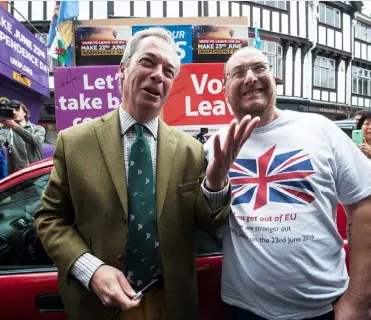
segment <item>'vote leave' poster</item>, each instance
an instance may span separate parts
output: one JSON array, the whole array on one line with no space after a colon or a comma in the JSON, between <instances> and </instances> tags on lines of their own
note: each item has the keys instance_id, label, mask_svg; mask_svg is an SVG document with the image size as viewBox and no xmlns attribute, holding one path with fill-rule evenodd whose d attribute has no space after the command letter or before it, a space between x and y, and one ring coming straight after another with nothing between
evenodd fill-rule
<instances>
[{"instance_id":1,"label":"'vote leave' poster","mask_svg":"<svg viewBox=\"0 0 371 320\"><path fill-rule=\"evenodd\" d=\"M211 64L201 63L199 64L183 64L180 73L176 79L168 99L163 109L162 119L169 125L178 127L183 130L190 133L196 133L202 128L208 128L210 133L227 124L234 118L230 105L226 103L223 91L223 63L217 63ZM57 131L98 117L119 107L121 100L118 84L118 66L84 66L86 67L56 68L54 75L56 114Z\"/></svg>"}]
</instances>

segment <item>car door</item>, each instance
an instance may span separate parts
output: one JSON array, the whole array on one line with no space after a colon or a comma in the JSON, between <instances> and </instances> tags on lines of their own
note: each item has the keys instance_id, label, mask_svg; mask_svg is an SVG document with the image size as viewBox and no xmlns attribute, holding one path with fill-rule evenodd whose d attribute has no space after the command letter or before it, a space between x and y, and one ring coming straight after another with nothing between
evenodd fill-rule
<instances>
[{"instance_id":1,"label":"car door","mask_svg":"<svg viewBox=\"0 0 371 320\"><path fill-rule=\"evenodd\" d=\"M49 178L49 173L44 169L28 174L26 178L11 185L0 192L0 307L2 319L27 319L62 320L67 319L64 313L62 301L58 293L56 269L45 253L36 233L33 228L34 214L40 205L40 198Z\"/></svg>"},{"instance_id":2,"label":"car door","mask_svg":"<svg viewBox=\"0 0 371 320\"><path fill-rule=\"evenodd\" d=\"M58 292L56 269L45 253L32 226L34 214L40 205L41 194L45 189L49 176L50 170L44 168L27 174L24 180L17 178L17 182L13 184L8 182L6 188L0 192L0 305L1 315L6 319L50 319L61 320L67 319L64 311L62 302ZM197 270L200 312L203 320L224 320L224 309L220 296L221 272L221 242L215 234L199 231L197 237Z\"/></svg>"},{"instance_id":3,"label":"car door","mask_svg":"<svg viewBox=\"0 0 371 320\"><path fill-rule=\"evenodd\" d=\"M199 308L202 320L225 320L223 301L221 299L221 279L222 257L222 245L221 240L216 233L206 233L202 231L198 231L196 252L197 256L197 272L198 290Z\"/></svg>"}]
</instances>

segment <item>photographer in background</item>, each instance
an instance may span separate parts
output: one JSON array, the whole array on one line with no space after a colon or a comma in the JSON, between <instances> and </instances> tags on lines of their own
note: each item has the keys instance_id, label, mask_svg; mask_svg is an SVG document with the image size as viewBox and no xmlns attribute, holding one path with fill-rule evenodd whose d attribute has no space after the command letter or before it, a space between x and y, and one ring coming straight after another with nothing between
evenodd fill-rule
<instances>
[{"instance_id":1,"label":"photographer in background","mask_svg":"<svg viewBox=\"0 0 371 320\"><path fill-rule=\"evenodd\" d=\"M10 174L20 169L25 167L31 163L38 161L42 159L42 148L45 137L45 129L41 126L33 124L29 121L30 116L30 112L24 104L16 100L11 100L10 105L13 110L13 120L4 120L1 122L5 127L0 128L0 145L5 147L8 152L8 173Z\"/></svg>"}]
</instances>

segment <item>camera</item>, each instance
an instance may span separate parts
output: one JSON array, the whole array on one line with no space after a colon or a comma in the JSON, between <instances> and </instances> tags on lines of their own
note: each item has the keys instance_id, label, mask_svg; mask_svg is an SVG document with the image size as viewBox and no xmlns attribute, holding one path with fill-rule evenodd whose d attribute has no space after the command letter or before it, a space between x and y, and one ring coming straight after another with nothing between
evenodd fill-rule
<instances>
[{"instance_id":1,"label":"camera","mask_svg":"<svg viewBox=\"0 0 371 320\"><path fill-rule=\"evenodd\" d=\"M18 103L6 102L2 102L4 103L0 103L0 121L7 120L12 120L13 118L13 109L15 109L19 110L20 106L20 104Z\"/></svg>"},{"instance_id":2,"label":"camera","mask_svg":"<svg viewBox=\"0 0 371 320\"><path fill-rule=\"evenodd\" d=\"M2 102L4 103L0 103L0 108L4 107L6 108L15 109L19 110L21 108L21 104L16 102Z\"/></svg>"}]
</instances>

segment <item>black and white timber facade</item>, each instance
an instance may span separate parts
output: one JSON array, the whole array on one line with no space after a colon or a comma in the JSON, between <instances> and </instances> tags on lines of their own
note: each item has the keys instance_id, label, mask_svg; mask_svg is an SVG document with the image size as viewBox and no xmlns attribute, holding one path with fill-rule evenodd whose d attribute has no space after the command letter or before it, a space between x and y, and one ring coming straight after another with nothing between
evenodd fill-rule
<instances>
[{"instance_id":1,"label":"black and white timber facade","mask_svg":"<svg viewBox=\"0 0 371 320\"><path fill-rule=\"evenodd\" d=\"M321 113L332 119L338 119L352 116L358 109L371 108L371 17L361 13L363 1L178 1L174 0L162 1L121 1L80 1L80 20L134 17L217 17L240 16L247 17L250 29L249 36L252 43L254 34L254 26L258 26L264 50L270 61L277 79L278 108ZM8 10L20 21L27 19L43 34L47 34L55 1L11 1L12 5L19 11L21 15L10 5Z\"/></svg>"}]
</instances>

